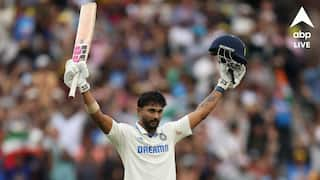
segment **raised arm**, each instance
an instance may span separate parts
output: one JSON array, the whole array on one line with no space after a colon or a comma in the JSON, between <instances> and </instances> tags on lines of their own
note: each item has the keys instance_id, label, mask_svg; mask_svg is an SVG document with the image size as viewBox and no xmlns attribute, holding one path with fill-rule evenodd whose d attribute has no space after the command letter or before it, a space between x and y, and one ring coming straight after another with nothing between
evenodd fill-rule
<instances>
[{"instance_id":1,"label":"raised arm","mask_svg":"<svg viewBox=\"0 0 320 180\"><path fill-rule=\"evenodd\" d=\"M190 127L193 128L195 127L210 114L211 111L213 111L222 96L222 92L221 92L214 90L199 104L195 111L192 112L188 115L190 123Z\"/></svg>"},{"instance_id":2,"label":"raised arm","mask_svg":"<svg viewBox=\"0 0 320 180\"><path fill-rule=\"evenodd\" d=\"M90 92L90 85L87 81L86 78L88 78L89 74L89 72L85 62L74 63L72 60L68 60L65 65L64 82L69 88L71 87L73 76L74 78L75 74L79 73L79 78L77 86L79 89L82 95L85 104L85 108L86 110L92 118L97 124L104 133L108 134L111 130L113 121L111 117L102 113L98 104L93 96Z\"/></svg>"},{"instance_id":3,"label":"raised arm","mask_svg":"<svg viewBox=\"0 0 320 180\"><path fill-rule=\"evenodd\" d=\"M98 104L94 98L90 91L85 91L87 92L82 93L82 95L85 105L85 107L87 111L91 117L96 123L99 127L104 133L108 134L112 127L113 120L112 119L110 116L104 114L100 109Z\"/></svg>"},{"instance_id":4,"label":"raised arm","mask_svg":"<svg viewBox=\"0 0 320 180\"><path fill-rule=\"evenodd\" d=\"M234 88L239 85L246 72L246 67L245 50L245 46L243 42L239 38L232 35L224 35L215 39L212 43L209 49L210 54L218 57L218 61L219 67L220 78L216 87L200 105L192 112L188 115L190 123L190 127L193 128L197 126L201 121L205 119L216 106L218 102L221 98L224 91L230 88Z\"/></svg>"},{"instance_id":5,"label":"raised arm","mask_svg":"<svg viewBox=\"0 0 320 180\"><path fill-rule=\"evenodd\" d=\"M230 88L234 88L239 85L240 82L245 74L246 70L246 69L245 65L240 65L240 67L236 69L232 69L232 71L233 75L230 74L230 67L225 63L219 62L220 80L219 78L218 83L215 88L208 96L208 97L203 100L196 109L188 115L190 123L190 127L193 128L197 126L201 121L205 119L216 106L218 102L221 98L224 92L225 91Z\"/></svg>"}]
</instances>

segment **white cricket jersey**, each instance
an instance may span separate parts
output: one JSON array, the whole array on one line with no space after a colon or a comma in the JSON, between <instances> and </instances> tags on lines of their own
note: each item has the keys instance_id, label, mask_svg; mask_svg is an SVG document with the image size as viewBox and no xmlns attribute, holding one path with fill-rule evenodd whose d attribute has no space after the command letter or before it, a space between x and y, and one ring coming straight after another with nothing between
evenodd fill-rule
<instances>
[{"instance_id":1,"label":"white cricket jersey","mask_svg":"<svg viewBox=\"0 0 320 180\"><path fill-rule=\"evenodd\" d=\"M112 128L107 136L118 152L124 166L124 180L176 180L175 149L175 144L183 138L192 134L188 116L187 115L177 121L170 122L158 127L154 136L149 137L147 131L138 123L133 126L123 123L118 123L113 120Z\"/></svg>"}]
</instances>

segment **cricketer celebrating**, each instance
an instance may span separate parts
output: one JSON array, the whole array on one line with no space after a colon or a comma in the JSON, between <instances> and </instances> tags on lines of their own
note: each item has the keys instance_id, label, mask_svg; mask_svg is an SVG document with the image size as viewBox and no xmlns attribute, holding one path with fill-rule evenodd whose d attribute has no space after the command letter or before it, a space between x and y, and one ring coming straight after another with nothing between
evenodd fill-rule
<instances>
[{"instance_id":1,"label":"cricketer celebrating","mask_svg":"<svg viewBox=\"0 0 320 180\"><path fill-rule=\"evenodd\" d=\"M225 91L236 87L240 82L246 72L245 45L240 39L232 35L223 35L214 40L209 49L210 54L218 57L220 77L216 86L213 90L194 111L188 114L176 121L169 122L161 126L159 126L163 110L166 105L166 101L162 94L155 91L143 93L139 98L137 104L137 111L139 118L138 122L133 126L123 123L118 123L111 117L101 112L98 104L90 92L90 86L86 79L89 75L87 67L84 62L76 63L70 60L66 63L64 78L64 83L69 87L71 87L73 77L79 72L79 80L77 85L84 99L86 110L101 129L105 133L120 155L125 170L124 177L125 180L176 180L175 150L175 144L183 138L192 134L192 129L208 116L208 115L215 107Z\"/></svg>"}]
</instances>

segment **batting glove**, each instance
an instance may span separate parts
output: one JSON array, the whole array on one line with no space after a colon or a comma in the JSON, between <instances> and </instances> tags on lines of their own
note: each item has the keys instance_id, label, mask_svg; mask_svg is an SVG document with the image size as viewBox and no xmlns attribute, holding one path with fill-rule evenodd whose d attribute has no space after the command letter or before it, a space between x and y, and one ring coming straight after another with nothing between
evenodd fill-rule
<instances>
[{"instance_id":1,"label":"batting glove","mask_svg":"<svg viewBox=\"0 0 320 180\"><path fill-rule=\"evenodd\" d=\"M86 78L90 77L89 76L89 72L86 63L83 61L81 61L77 63L73 62L71 59L67 61L65 65L64 82L70 89L71 87L72 81L76 74L79 73L79 77L78 79L77 86L79 89L82 94L90 89L90 85L87 81Z\"/></svg>"},{"instance_id":2,"label":"batting glove","mask_svg":"<svg viewBox=\"0 0 320 180\"><path fill-rule=\"evenodd\" d=\"M246 66L242 64L238 64L237 67L233 67L235 68L231 67L230 70L232 71L233 75L233 83L230 84L229 88L234 88L238 86L243 78L246 72Z\"/></svg>"},{"instance_id":3,"label":"batting glove","mask_svg":"<svg viewBox=\"0 0 320 180\"><path fill-rule=\"evenodd\" d=\"M220 78L218 82L217 86L221 87L223 90L227 90L229 88L233 88L237 87L240 83L246 72L246 66L234 60L232 56L232 49L229 48L224 46L220 46L222 47L219 47L217 55L218 57L219 68Z\"/></svg>"},{"instance_id":4,"label":"batting glove","mask_svg":"<svg viewBox=\"0 0 320 180\"><path fill-rule=\"evenodd\" d=\"M220 77L218 81L217 86L222 88L224 91L228 89L231 85L230 86L232 79L231 81L231 76L229 72L228 73L228 68L226 64L219 61L219 71Z\"/></svg>"}]
</instances>

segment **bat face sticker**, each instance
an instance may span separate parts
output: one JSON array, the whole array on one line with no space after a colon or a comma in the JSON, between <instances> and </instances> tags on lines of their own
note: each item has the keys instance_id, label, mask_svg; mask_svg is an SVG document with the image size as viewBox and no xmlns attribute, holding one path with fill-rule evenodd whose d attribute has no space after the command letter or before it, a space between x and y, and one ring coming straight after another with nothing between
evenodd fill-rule
<instances>
[{"instance_id":1,"label":"bat face sticker","mask_svg":"<svg viewBox=\"0 0 320 180\"><path fill-rule=\"evenodd\" d=\"M72 59L74 62L85 61L86 61L88 53L88 45L86 44L78 44L80 45L76 45L74 48L73 52Z\"/></svg>"}]
</instances>

